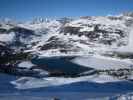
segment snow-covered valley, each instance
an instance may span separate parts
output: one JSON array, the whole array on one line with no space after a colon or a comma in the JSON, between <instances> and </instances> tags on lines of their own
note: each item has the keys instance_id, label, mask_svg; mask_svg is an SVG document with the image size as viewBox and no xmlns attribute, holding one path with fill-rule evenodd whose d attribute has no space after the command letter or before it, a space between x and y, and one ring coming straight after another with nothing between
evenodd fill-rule
<instances>
[{"instance_id":1,"label":"snow-covered valley","mask_svg":"<svg viewBox=\"0 0 133 100\"><path fill-rule=\"evenodd\" d=\"M114 16L87 16L76 18L45 19L39 18L35 20L27 22L15 22L11 20L6 21L1 19L0 22L0 79L3 80L0 84L1 85L0 89L4 88L3 89L5 94L12 90L15 93L19 93L21 94L13 94L17 97L26 95L25 99L31 92L36 95L36 91L40 91L37 95L38 98L34 100L42 100L42 92L43 92L46 97L46 100L51 96L56 96L64 100L128 100L129 94L133 99L132 95L133 91L133 48L132 44L133 34L133 16L128 15L124 14ZM3 100L8 100L0 94L0 98L3 97ZM6 87L6 83L9 87L9 91ZM4 81L4 80L7 76L8 80ZM74 95L70 95L72 92Z\"/></svg>"}]
</instances>

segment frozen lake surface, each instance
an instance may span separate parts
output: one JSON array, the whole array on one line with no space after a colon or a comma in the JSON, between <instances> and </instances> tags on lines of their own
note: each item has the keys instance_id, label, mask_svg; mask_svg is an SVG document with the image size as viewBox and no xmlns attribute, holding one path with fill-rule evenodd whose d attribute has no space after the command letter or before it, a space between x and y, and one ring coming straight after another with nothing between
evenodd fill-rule
<instances>
[{"instance_id":1,"label":"frozen lake surface","mask_svg":"<svg viewBox=\"0 0 133 100\"><path fill-rule=\"evenodd\" d=\"M0 85L0 100L9 100L10 97L10 100L30 100L52 100L52 98L60 98L60 100L133 100L127 98L132 98L133 86L133 82L129 81L125 81L105 83L96 83L83 81L64 85L56 86L51 86L38 88L32 89L24 89L26 90L16 89L10 82L17 79L18 77L11 76L3 74L0 74L0 80L1 78Z\"/></svg>"}]
</instances>

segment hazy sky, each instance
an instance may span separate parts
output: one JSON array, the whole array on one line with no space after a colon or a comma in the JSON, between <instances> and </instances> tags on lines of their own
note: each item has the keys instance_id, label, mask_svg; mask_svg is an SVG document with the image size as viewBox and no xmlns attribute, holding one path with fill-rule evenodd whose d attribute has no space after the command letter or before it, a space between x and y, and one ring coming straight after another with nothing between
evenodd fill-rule
<instances>
[{"instance_id":1,"label":"hazy sky","mask_svg":"<svg viewBox=\"0 0 133 100\"><path fill-rule=\"evenodd\" d=\"M0 0L0 17L6 17L21 20L26 20L30 19L34 17L49 17L53 18L55 17L72 16L78 16L95 15L101 15L116 14L127 11L133 11L133 0Z\"/></svg>"}]
</instances>

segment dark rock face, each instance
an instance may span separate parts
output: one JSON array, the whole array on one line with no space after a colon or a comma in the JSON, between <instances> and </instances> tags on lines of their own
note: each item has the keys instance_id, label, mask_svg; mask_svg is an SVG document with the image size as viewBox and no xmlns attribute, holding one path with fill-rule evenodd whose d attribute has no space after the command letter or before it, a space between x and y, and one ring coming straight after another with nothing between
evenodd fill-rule
<instances>
[{"instance_id":1,"label":"dark rock face","mask_svg":"<svg viewBox=\"0 0 133 100\"><path fill-rule=\"evenodd\" d=\"M72 45L70 44L65 43L65 42L60 40L60 39L55 37L51 37L47 42L49 43L44 44L40 49L40 50L44 50L55 49L59 49L57 48L63 49L67 49L72 47Z\"/></svg>"},{"instance_id":2,"label":"dark rock face","mask_svg":"<svg viewBox=\"0 0 133 100\"><path fill-rule=\"evenodd\" d=\"M107 17L111 20L122 20L124 18L120 16L121 17L113 16L109 16Z\"/></svg>"},{"instance_id":3,"label":"dark rock face","mask_svg":"<svg viewBox=\"0 0 133 100\"><path fill-rule=\"evenodd\" d=\"M8 35L9 34L13 32L15 35L14 40L11 42L9 44L10 47L20 49L27 49L27 45L30 40L32 40L33 36L35 36L35 35L34 31L24 28L20 27L12 27L14 28L10 28L8 31Z\"/></svg>"},{"instance_id":4,"label":"dark rock face","mask_svg":"<svg viewBox=\"0 0 133 100\"><path fill-rule=\"evenodd\" d=\"M15 27L8 30L9 34L10 32L14 32L15 34L15 38L14 42L18 43L21 42L21 39L30 39L32 35L33 36L34 35L34 31L27 29L19 27Z\"/></svg>"},{"instance_id":5,"label":"dark rock face","mask_svg":"<svg viewBox=\"0 0 133 100\"><path fill-rule=\"evenodd\" d=\"M60 41L52 41L49 43L44 44L41 48L41 50L45 50L54 49L60 48L64 49L71 48L71 45L68 44L68 45L64 43L63 43Z\"/></svg>"},{"instance_id":6,"label":"dark rock face","mask_svg":"<svg viewBox=\"0 0 133 100\"><path fill-rule=\"evenodd\" d=\"M66 26L62 27L60 33L62 33L66 35L66 34L75 35L80 36L78 37L85 36L86 36L90 42L94 41L98 41L98 42L103 44L110 45L114 42L118 41L120 39L125 37L126 36L125 32L119 29L114 30L111 28L107 29L109 30L105 29L103 29L99 28L103 25L97 24L95 25L89 25L85 26L88 27L95 28L91 31L82 31L81 33L80 29L82 29L82 27L78 27ZM113 38L113 35L117 35L115 36Z\"/></svg>"},{"instance_id":7,"label":"dark rock face","mask_svg":"<svg viewBox=\"0 0 133 100\"><path fill-rule=\"evenodd\" d=\"M24 28L20 27L13 27L15 28L11 28L11 29L7 31L10 32L14 32L20 36L23 36L25 38L27 36L34 35L34 31Z\"/></svg>"},{"instance_id":8,"label":"dark rock face","mask_svg":"<svg viewBox=\"0 0 133 100\"><path fill-rule=\"evenodd\" d=\"M10 57L11 55L12 57L13 51L14 50L12 50L6 46L0 45L0 64L7 63L9 61Z\"/></svg>"},{"instance_id":9,"label":"dark rock face","mask_svg":"<svg viewBox=\"0 0 133 100\"><path fill-rule=\"evenodd\" d=\"M100 35L94 32L95 31L92 31L88 32L84 32L86 35L90 40L95 40L93 39L99 38Z\"/></svg>"},{"instance_id":10,"label":"dark rock face","mask_svg":"<svg viewBox=\"0 0 133 100\"><path fill-rule=\"evenodd\" d=\"M10 48L10 46L6 45L0 45L0 65L3 64L15 64L17 61L26 60L30 59L31 57L29 53L25 53L21 51L19 52L16 51Z\"/></svg>"},{"instance_id":11,"label":"dark rock face","mask_svg":"<svg viewBox=\"0 0 133 100\"><path fill-rule=\"evenodd\" d=\"M7 33L7 30L3 28L0 28L0 34Z\"/></svg>"},{"instance_id":12,"label":"dark rock face","mask_svg":"<svg viewBox=\"0 0 133 100\"><path fill-rule=\"evenodd\" d=\"M3 46L4 45L0 45L0 72L3 73L9 74L11 75L24 76L39 77L39 72L37 71L31 70L33 69L21 68L17 67L17 63L21 61L28 60L32 59L31 58L30 54L22 52L16 52L12 49L10 47L9 49L7 45Z\"/></svg>"},{"instance_id":13,"label":"dark rock face","mask_svg":"<svg viewBox=\"0 0 133 100\"><path fill-rule=\"evenodd\" d=\"M72 35L73 34L78 34L80 29L80 27L74 27L66 26L68 27L63 27L60 32L60 33L64 33L64 34L68 33Z\"/></svg>"}]
</instances>

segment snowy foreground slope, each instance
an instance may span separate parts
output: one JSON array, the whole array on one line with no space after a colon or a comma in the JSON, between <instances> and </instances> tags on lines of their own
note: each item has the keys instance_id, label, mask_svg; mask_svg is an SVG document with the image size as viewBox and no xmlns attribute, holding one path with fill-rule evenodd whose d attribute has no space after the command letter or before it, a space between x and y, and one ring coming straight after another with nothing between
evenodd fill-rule
<instances>
[{"instance_id":1,"label":"snowy foreground slope","mask_svg":"<svg viewBox=\"0 0 133 100\"><path fill-rule=\"evenodd\" d=\"M4 82L10 87L11 84L11 91L15 89L15 91L29 92L39 91L39 93L44 92L46 96L53 96L52 91L59 92L55 95L64 99L62 100L73 100L73 98L78 100L91 100L89 98L93 98L92 100L96 97L99 98L102 96L102 99L97 100L128 100L127 98L131 96L133 91L132 87L133 85L132 81L133 77L133 48L132 44L133 34L133 18L132 14L123 14L115 16L88 16L76 18L45 19L39 18L32 21L26 22L21 23L10 20L0 20L0 72L8 74L9 75L4 75L9 77L9 81ZM77 92L80 94L79 97L67 96L66 92ZM0 75L0 79L4 81L3 75L4 74ZM4 96L2 100L7 100ZM14 78L14 76L18 76L18 78ZM84 94L78 92L85 92ZM92 94L93 95L88 95L87 93ZM43 100L40 98L36 100ZM51 91L51 94L47 93ZM6 89L4 87L0 87ZM11 96L13 98L16 98Z\"/></svg>"}]
</instances>

